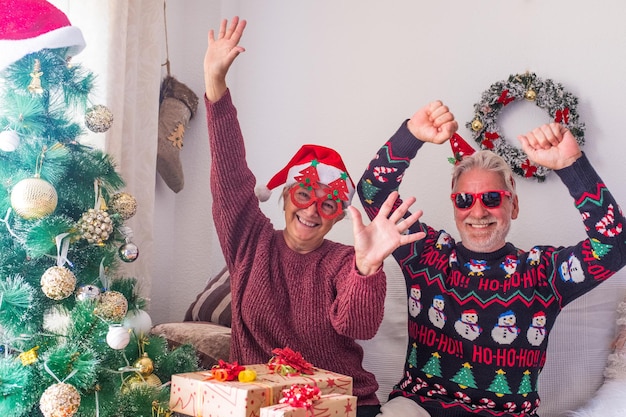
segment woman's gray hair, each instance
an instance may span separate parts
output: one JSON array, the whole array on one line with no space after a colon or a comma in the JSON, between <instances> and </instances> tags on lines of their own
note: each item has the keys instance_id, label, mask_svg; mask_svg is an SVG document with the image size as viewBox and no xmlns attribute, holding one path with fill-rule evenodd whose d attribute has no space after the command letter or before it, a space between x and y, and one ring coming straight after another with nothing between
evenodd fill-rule
<instances>
[{"instance_id":1,"label":"woman's gray hair","mask_svg":"<svg viewBox=\"0 0 626 417\"><path fill-rule=\"evenodd\" d=\"M500 175L505 185L506 190L512 193L514 197L516 194L516 188L512 170L511 168L502 157L491 151L487 150L481 150L463 158L459 163L455 165L452 175L452 192L456 192L456 186L459 179L462 174L473 169L479 169L496 173Z\"/></svg>"}]
</instances>

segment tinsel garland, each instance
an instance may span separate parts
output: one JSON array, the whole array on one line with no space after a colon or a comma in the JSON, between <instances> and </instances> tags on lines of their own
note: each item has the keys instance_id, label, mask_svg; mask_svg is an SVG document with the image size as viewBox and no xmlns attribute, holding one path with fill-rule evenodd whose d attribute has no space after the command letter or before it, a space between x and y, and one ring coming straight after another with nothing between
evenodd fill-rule
<instances>
[{"instance_id":1,"label":"tinsel garland","mask_svg":"<svg viewBox=\"0 0 626 417\"><path fill-rule=\"evenodd\" d=\"M566 91L560 83L556 83L549 79L540 79L536 74L527 72L523 74L510 75L507 80L494 83L482 93L480 101L474 105L475 115L474 119L465 125L471 130L474 139L482 148L491 150L503 157L515 173L526 178L534 178L543 183L550 169L532 164L524 151L508 143L497 123L497 119L501 111L510 103L523 100L533 103L543 110L547 111L551 119L567 127L582 147L584 143L584 123L580 122L577 110L578 98Z\"/></svg>"}]
</instances>

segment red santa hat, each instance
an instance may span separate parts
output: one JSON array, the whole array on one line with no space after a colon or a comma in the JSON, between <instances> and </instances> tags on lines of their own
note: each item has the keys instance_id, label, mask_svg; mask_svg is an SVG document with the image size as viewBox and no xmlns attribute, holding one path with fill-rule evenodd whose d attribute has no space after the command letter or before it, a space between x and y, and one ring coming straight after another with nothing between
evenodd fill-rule
<instances>
[{"instance_id":1,"label":"red santa hat","mask_svg":"<svg viewBox=\"0 0 626 417\"><path fill-rule=\"evenodd\" d=\"M355 187L348 173L342 158L335 150L323 146L307 144L302 146L287 164L287 165L271 178L265 187L256 187L256 194L260 201L268 200L273 189L282 185L288 186L298 183L316 188L318 184L323 184L332 188L344 204L349 206L355 191Z\"/></svg>"},{"instance_id":2,"label":"red santa hat","mask_svg":"<svg viewBox=\"0 0 626 417\"><path fill-rule=\"evenodd\" d=\"M85 42L81 32L78 28L72 26L65 14L45 0L1 0L0 5L0 61L0 71L28 54L45 49L68 48L68 55L74 56L84 49Z\"/></svg>"},{"instance_id":3,"label":"red santa hat","mask_svg":"<svg viewBox=\"0 0 626 417\"><path fill-rule=\"evenodd\" d=\"M449 158L450 162L456 165L465 157L473 154L475 151L461 136L456 133L455 132L449 141L452 149L453 158Z\"/></svg>"}]
</instances>

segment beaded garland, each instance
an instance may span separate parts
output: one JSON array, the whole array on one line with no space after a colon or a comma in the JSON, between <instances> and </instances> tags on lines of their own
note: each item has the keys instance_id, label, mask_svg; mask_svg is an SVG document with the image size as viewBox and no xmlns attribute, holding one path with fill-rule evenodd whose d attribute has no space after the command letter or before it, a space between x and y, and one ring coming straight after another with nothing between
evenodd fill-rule
<instances>
[{"instance_id":1,"label":"beaded garland","mask_svg":"<svg viewBox=\"0 0 626 417\"><path fill-rule=\"evenodd\" d=\"M474 119L465 125L471 130L474 139L482 148L491 150L503 157L515 173L526 178L534 178L542 183L550 169L532 164L523 150L508 143L497 123L497 118L504 107L513 102L522 100L533 102L540 108L548 112L551 119L566 126L582 147L584 143L584 123L580 122L577 110L578 98L566 91L560 83L556 83L549 79L540 79L536 74L527 72L523 74L510 75L507 80L494 83L482 93L480 101L474 105L475 113Z\"/></svg>"}]
</instances>

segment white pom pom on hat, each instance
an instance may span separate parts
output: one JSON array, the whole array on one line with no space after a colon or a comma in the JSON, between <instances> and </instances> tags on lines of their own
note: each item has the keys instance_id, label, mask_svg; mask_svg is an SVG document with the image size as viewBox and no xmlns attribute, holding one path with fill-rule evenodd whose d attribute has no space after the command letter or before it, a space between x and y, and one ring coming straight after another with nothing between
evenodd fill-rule
<instances>
[{"instance_id":1,"label":"white pom pom on hat","mask_svg":"<svg viewBox=\"0 0 626 417\"><path fill-rule=\"evenodd\" d=\"M67 54L72 56L77 54L84 49L85 43L82 33L77 27L72 26L65 14L45 0L1 0L0 5L0 56L0 71L27 55L45 49L68 48Z\"/></svg>"},{"instance_id":2,"label":"white pom pom on hat","mask_svg":"<svg viewBox=\"0 0 626 417\"><path fill-rule=\"evenodd\" d=\"M267 201L271 195L272 190L282 185L289 186L297 182L296 179L301 171L311 166L312 161L317 160L316 167L320 183L328 185L337 180L342 178L342 176L346 178L347 198L346 205L350 205L355 189L354 184L348 173L344 163L339 153L330 148L318 145L306 144L301 147L287 164L287 165L271 178L265 187L260 185L255 188L255 192L259 201Z\"/></svg>"},{"instance_id":3,"label":"white pom pom on hat","mask_svg":"<svg viewBox=\"0 0 626 417\"><path fill-rule=\"evenodd\" d=\"M259 185L255 187L255 193L260 202L264 202L268 200L271 196L272 192L267 186L263 185Z\"/></svg>"}]
</instances>

